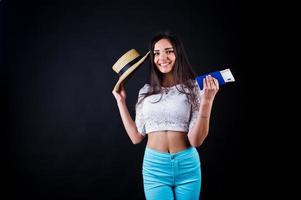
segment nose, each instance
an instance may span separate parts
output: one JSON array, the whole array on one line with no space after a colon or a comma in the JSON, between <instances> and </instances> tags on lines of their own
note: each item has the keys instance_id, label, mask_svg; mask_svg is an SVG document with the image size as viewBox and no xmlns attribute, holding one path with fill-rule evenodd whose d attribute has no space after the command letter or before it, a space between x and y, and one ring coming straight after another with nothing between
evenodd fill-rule
<instances>
[{"instance_id":1,"label":"nose","mask_svg":"<svg viewBox=\"0 0 301 200\"><path fill-rule=\"evenodd\" d=\"M163 53L162 51L159 55L159 59L166 59L167 57L167 53L163 51Z\"/></svg>"}]
</instances>

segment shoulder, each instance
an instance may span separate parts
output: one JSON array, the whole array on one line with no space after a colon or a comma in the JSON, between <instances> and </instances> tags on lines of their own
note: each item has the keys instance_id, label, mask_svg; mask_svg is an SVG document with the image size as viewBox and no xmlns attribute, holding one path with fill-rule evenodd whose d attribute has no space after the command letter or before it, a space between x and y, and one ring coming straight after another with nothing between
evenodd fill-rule
<instances>
[{"instance_id":1,"label":"shoulder","mask_svg":"<svg viewBox=\"0 0 301 200\"><path fill-rule=\"evenodd\" d=\"M199 87L198 82L194 79L190 79L188 82L188 84L191 89L189 92L191 92L196 95L199 96L203 93L202 92Z\"/></svg>"},{"instance_id":2,"label":"shoulder","mask_svg":"<svg viewBox=\"0 0 301 200\"><path fill-rule=\"evenodd\" d=\"M147 92L149 90L150 86L149 84L144 84L144 86L140 88L140 91L144 91Z\"/></svg>"},{"instance_id":3,"label":"shoulder","mask_svg":"<svg viewBox=\"0 0 301 200\"><path fill-rule=\"evenodd\" d=\"M195 88L196 87L198 87L198 84L196 80L194 79L192 80L190 80L191 85Z\"/></svg>"},{"instance_id":4,"label":"shoulder","mask_svg":"<svg viewBox=\"0 0 301 200\"><path fill-rule=\"evenodd\" d=\"M144 86L140 88L139 93L140 94L147 93L149 91L150 85L148 84L144 84Z\"/></svg>"},{"instance_id":5,"label":"shoulder","mask_svg":"<svg viewBox=\"0 0 301 200\"><path fill-rule=\"evenodd\" d=\"M201 96L203 92L200 88L197 81L195 80L193 80L193 87L194 85L193 90L194 94L196 94L199 98Z\"/></svg>"},{"instance_id":6,"label":"shoulder","mask_svg":"<svg viewBox=\"0 0 301 200\"><path fill-rule=\"evenodd\" d=\"M199 88L199 87L198 83L196 79L191 79L190 78L189 83L192 87L194 90L198 90Z\"/></svg>"},{"instance_id":7,"label":"shoulder","mask_svg":"<svg viewBox=\"0 0 301 200\"><path fill-rule=\"evenodd\" d=\"M190 79L183 84L182 85L182 86L186 93L187 91L188 93L192 91L196 91L194 90L198 89L198 85L196 80L192 79Z\"/></svg>"}]
</instances>

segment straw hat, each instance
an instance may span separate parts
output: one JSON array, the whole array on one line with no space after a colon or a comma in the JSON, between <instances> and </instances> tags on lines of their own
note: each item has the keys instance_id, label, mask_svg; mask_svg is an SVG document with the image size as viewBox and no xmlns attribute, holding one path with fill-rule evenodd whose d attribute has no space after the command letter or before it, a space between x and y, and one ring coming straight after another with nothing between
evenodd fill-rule
<instances>
[{"instance_id":1,"label":"straw hat","mask_svg":"<svg viewBox=\"0 0 301 200\"><path fill-rule=\"evenodd\" d=\"M144 57L140 56L140 55L135 49L131 49L119 58L115 64L113 65L112 69L119 75L119 79L114 88L115 91L118 91L121 83L132 73L142 64L149 54L151 52L146 53Z\"/></svg>"}]
</instances>

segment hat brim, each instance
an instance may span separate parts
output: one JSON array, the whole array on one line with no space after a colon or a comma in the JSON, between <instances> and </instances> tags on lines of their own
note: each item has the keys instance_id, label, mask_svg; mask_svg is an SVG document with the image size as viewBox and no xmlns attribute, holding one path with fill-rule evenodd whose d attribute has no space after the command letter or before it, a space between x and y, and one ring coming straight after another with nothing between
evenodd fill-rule
<instances>
[{"instance_id":1,"label":"hat brim","mask_svg":"<svg viewBox=\"0 0 301 200\"><path fill-rule=\"evenodd\" d=\"M143 63L149 54L151 52L149 52L137 62L134 64L120 76L118 81L115 85L113 90L115 91L119 91L121 83L131 74Z\"/></svg>"}]
</instances>

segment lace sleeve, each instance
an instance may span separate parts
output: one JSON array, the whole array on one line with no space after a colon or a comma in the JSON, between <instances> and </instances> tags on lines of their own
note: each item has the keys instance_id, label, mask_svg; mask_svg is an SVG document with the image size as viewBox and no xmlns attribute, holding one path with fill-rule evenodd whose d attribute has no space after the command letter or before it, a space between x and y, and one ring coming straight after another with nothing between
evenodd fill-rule
<instances>
[{"instance_id":1,"label":"lace sleeve","mask_svg":"<svg viewBox=\"0 0 301 200\"><path fill-rule=\"evenodd\" d=\"M138 132L144 136L146 135L145 124L145 120L143 114L143 100L141 103L140 101L143 97L144 96L143 93L147 92L147 86L145 85L144 87L140 89L138 96L138 98L135 109L136 111L135 119L135 123L137 127Z\"/></svg>"},{"instance_id":2,"label":"lace sleeve","mask_svg":"<svg viewBox=\"0 0 301 200\"><path fill-rule=\"evenodd\" d=\"M189 131L191 131L191 130L195 124L197 119L200 105L201 96L202 92L199 88L197 84L198 83L196 83L193 91L196 96L196 100L194 104L192 105L191 106L191 110L189 126Z\"/></svg>"}]
</instances>

